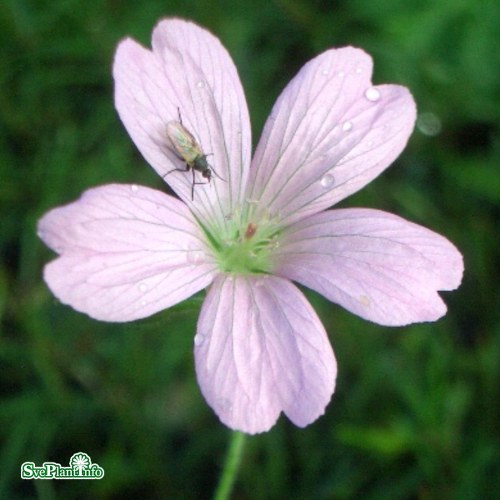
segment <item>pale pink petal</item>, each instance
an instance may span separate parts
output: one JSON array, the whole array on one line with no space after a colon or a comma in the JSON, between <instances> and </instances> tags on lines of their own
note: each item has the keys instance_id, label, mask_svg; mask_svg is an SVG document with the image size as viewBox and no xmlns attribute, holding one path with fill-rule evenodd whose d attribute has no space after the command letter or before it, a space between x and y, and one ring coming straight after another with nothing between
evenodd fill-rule
<instances>
[{"instance_id":1,"label":"pale pink petal","mask_svg":"<svg viewBox=\"0 0 500 500\"><path fill-rule=\"evenodd\" d=\"M275 262L274 273L296 281L316 291L361 317L383 325L393 326L419 322L436 320L445 314L447 308L436 291L441 290L452 290L460 286L463 270L463 262L461 254L447 239L423 227L382 211L366 209L338 209L317 214L295 224L284 231L279 247L273 257Z\"/></svg>"},{"instance_id":2,"label":"pale pink petal","mask_svg":"<svg viewBox=\"0 0 500 500\"><path fill-rule=\"evenodd\" d=\"M349 47L325 52L306 64L280 95L267 121L253 160L247 198L259 204L270 216L278 216L287 224L325 209L366 185L394 161L405 146L413 128L416 113L414 101L406 88L395 85L371 86L372 61L370 56L359 49Z\"/></svg>"},{"instance_id":3,"label":"pale pink petal","mask_svg":"<svg viewBox=\"0 0 500 500\"><path fill-rule=\"evenodd\" d=\"M324 328L310 305L298 289L290 282L277 277L219 276L210 289L203 305L198 324L195 340L195 354L197 378L204 397L223 423L233 429L252 434L266 431L275 423L282 410L296 426L304 427L321 416L333 393L336 374L336 362Z\"/></svg>"},{"instance_id":4,"label":"pale pink petal","mask_svg":"<svg viewBox=\"0 0 500 500\"><path fill-rule=\"evenodd\" d=\"M206 222L215 217L219 222L237 206L243 195L247 178L251 151L251 133L248 112L244 95L236 69L229 55L216 37L194 24L178 19L162 20L155 28L152 37L152 51L146 49L131 39L125 39L119 45L114 59L115 104L121 119L134 142L145 158L185 202ZM174 172L164 177L166 173L176 168L185 168L184 163L177 157L167 139L166 128L168 121L178 121L179 109L183 124L194 135L205 154L212 154L206 160L225 181L214 176L210 185L195 185L194 203L191 199L192 172ZM206 180L197 172L197 183Z\"/></svg>"},{"instance_id":5,"label":"pale pink petal","mask_svg":"<svg viewBox=\"0 0 500 500\"><path fill-rule=\"evenodd\" d=\"M153 189L131 185L108 185L86 191L77 202L51 210L38 223L38 233L42 240L60 256L45 267L44 278L54 295L62 302L98 320L121 322L143 318L176 304L209 285L217 270L204 245L204 237L189 210L181 201Z\"/></svg>"}]
</instances>

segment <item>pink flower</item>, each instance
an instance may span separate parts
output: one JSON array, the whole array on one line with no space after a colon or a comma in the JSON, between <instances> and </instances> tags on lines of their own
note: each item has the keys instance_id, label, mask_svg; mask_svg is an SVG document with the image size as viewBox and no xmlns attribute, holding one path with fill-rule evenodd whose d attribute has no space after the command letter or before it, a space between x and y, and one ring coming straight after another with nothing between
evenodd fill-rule
<instances>
[{"instance_id":1,"label":"pink flower","mask_svg":"<svg viewBox=\"0 0 500 500\"><path fill-rule=\"evenodd\" d=\"M50 211L39 221L39 237L60 255L45 267L44 279L60 301L101 321L123 322L143 318L175 304L209 286L194 340L197 380L208 403L227 426L252 434L269 430L283 411L294 424L303 428L322 415L335 389L336 363L327 335L316 314L292 280L316 291L363 318L386 326L438 320L447 310L437 291L455 289L460 283L463 270L462 256L446 238L394 215L371 209L324 210L365 186L387 168L403 149L415 124L415 103L407 89L398 85L371 86L372 60L364 51L350 47L326 51L305 65L277 99L251 162L250 123L243 90L231 58L215 36L189 22L173 19L161 21L153 31L152 52L128 38L119 43L114 62L115 104L122 121L140 152L183 201L150 188L131 185L107 185L86 191L77 202ZM196 185L192 196L192 172L172 171L186 168L167 135L167 123L179 121L179 111L184 128L191 133L216 174L207 185ZM208 180L195 171L196 182Z\"/></svg>"}]
</instances>

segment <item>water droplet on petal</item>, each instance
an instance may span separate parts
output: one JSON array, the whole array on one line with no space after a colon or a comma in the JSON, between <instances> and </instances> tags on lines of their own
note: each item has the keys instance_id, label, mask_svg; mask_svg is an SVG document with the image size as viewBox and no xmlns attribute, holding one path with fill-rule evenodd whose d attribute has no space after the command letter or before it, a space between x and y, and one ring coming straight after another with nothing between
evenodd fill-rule
<instances>
[{"instance_id":1,"label":"water droplet on petal","mask_svg":"<svg viewBox=\"0 0 500 500\"><path fill-rule=\"evenodd\" d=\"M327 74L328 76L329 72L327 69L323 69L322 72L322 74L326 76Z\"/></svg>"},{"instance_id":2,"label":"water droplet on petal","mask_svg":"<svg viewBox=\"0 0 500 500\"><path fill-rule=\"evenodd\" d=\"M260 275L255 279L254 284L256 288L260 288L265 285L268 281L269 279L269 275L267 274L263 274L261 275Z\"/></svg>"},{"instance_id":3,"label":"water droplet on petal","mask_svg":"<svg viewBox=\"0 0 500 500\"><path fill-rule=\"evenodd\" d=\"M338 77L343 78L345 76L345 72L343 71L339 71L338 73Z\"/></svg>"},{"instance_id":4,"label":"water droplet on petal","mask_svg":"<svg viewBox=\"0 0 500 500\"><path fill-rule=\"evenodd\" d=\"M148 289L148 287L146 283L140 283L138 287L140 292L143 293L145 293Z\"/></svg>"},{"instance_id":5,"label":"water droplet on petal","mask_svg":"<svg viewBox=\"0 0 500 500\"><path fill-rule=\"evenodd\" d=\"M367 99L372 102L377 102L380 98L380 94L379 90L373 87L372 87L368 89L367 89L364 94L366 99Z\"/></svg>"},{"instance_id":6,"label":"water droplet on petal","mask_svg":"<svg viewBox=\"0 0 500 500\"><path fill-rule=\"evenodd\" d=\"M197 346L201 346L205 341L205 336L202 334L199 333L195 335L194 340L194 344Z\"/></svg>"},{"instance_id":7,"label":"water droplet on petal","mask_svg":"<svg viewBox=\"0 0 500 500\"><path fill-rule=\"evenodd\" d=\"M142 300L141 303L141 304L144 308L147 304L147 301L146 300Z\"/></svg>"},{"instance_id":8,"label":"water droplet on petal","mask_svg":"<svg viewBox=\"0 0 500 500\"><path fill-rule=\"evenodd\" d=\"M258 204L260 200L256 199L247 198L245 199L246 203L251 204Z\"/></svg>"},{"instance_id":9,"label":"water droplet on petal","mask_svg":"<svg viewBox=\"0 0 500 500\"><path fill-rule=\"evenodd\" d=\"M363 71L361 67L357 67L359 68L356 68L356 74L361 74L362 72Z\"/></svg>"},{"instance_id":10,"label":"water droplet on petal","mask_svg":"<svg viewBox=\"0 0 500 500\"><path fill-rule=\"evenodd\" d=\"M346 121L342 126L342 130L346 132L350 131L351 130L353 126L352 122L348 121Z\"/></svg>"},{"instance_id":11,"label":"water droplet on petal","mask_svg":"<svg viewBox=\"0 0 500 500\"><path fill-rule=\"evenodd\" d=\"M131 191L135 193L138 192L139 188L138 186L134 184L134 185L131 186Z\"/></svg>"},{"instance_id":12,"label":"water droplet on petal","mask_svg":"<svg viewBox=\"0 0 500 500\"><path fill-rule=\"evenodd\" d=\"M358 298L359 302L365 307L370 307L371 303L371 302L368 296L364 295L360 295Z\"/></svg>"},{"instance_id":13,"label":"water droplet on petal","mask_svg":"<svg viewBox=\"0 0 500 500\"><path fill-rule=\"evenodd\" d=\"M217 401L218 407L219 407L221 411L227 412L227 411L231 410L232 406L232 404L230 400L225 398L221 398Z\"/></svg>"},{"instance_id":14,"label":"water droplet on petal","mask_svg":"<svg viewBox=\"0 0 500 500\"><path fill-rule=\"evenodd\" d=\"M203 81L199 81L196 86L199 88L203 88L204 87L204 83Z\"/></svg>"},{"instance_id":15,"label":"water droplet on petal","mask_svg":"<svg viewBox=\"0 0 500 500\"><path fill-rule=\"evenodd\" d=\"M322 178L320 182L322 187L327 188L331 187L334 181L334 177L330 174L325 174Z\"/></svg>"},{"instance_id":16,"label":"water droplet on petal","mask_svg":"<svg viewBox=\"0 0 500 500\"><path fill-rule=\"evenodd\" d=\"M200 263L203 262L204 258L204 254L201 250L194 248L193 249L189 249L187 253L187 259L190 264L194 266L195 265Z\"/></svg>"}]
</instances>

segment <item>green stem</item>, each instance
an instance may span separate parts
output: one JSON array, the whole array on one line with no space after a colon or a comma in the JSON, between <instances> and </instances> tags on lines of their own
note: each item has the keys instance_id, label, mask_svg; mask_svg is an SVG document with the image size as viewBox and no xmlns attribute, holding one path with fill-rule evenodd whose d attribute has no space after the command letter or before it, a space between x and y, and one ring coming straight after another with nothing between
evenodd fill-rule
<instances>
[{"instance_id":1,"label":"green stem","mask_svg":"<svg viewBox=\"0 0 500 500\"><path fill-rule=\"evenodd\" d=\"M238 432L233 432L225 460L221 478L214 495L214 500L226 500L228 499L235 481L243 453L243 447L245 439L245 434Z\"/></svg>"}]
</instances>

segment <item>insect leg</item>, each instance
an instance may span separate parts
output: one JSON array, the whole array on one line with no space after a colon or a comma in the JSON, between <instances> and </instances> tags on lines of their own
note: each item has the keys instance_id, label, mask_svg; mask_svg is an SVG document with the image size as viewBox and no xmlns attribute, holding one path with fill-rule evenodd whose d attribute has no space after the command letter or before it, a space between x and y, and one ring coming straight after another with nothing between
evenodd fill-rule
<instances>
[{"instance_id":1,"label":"insect leg","mask_svg":"<svg viewBox=\"0 0 500 500\"><path fill-rule=\"evenodd\" d=\"M192 201L194 201L194 188L196 183L195 180L195 171L196 170L192 169L193 182L192 183Z\"/></svg>"},{"instance_id":2,"label":"insect leg","mask_svg":"<svg viewBox=\"0 0 500 500\"><path fill-rule=\"evenodd\" d=\"M192 191L192 199L194 202L194 189L196 185L201 185L210 184L210 180L207 182L197 182L195 176L195 171L196 170L192 169L193 174Z\"/></svg>"},{"instance_id":3,"label":"insect leg","mask_svg":"<svg viewBox=\"0 0 500 500\"><path fill-rule=\"evenodd\" d=\"M181 108L177 107L178 112L178 116L180 124L183 125L181 115L180 109Z\"/></svg>"},{"instance_id":4,"label":"insect leg","mask_svg":"<svg viewBox=\"0 0 500 500\"><path fill-rule=\"evenodd\" d=\"M193 181L192 188L192 200L194 200L194 189L195 185L203 185L210 184L210 182L199 182Z\"/></svg>"},{"instance_id":5,"label":"insect leg","mask_svg":"<svg viewBox=\"0 0 500 500\"><path fill-rule=\"evenodd\" d=\"M174 171L187 172L191 169L190 168L186 163L186 169L176 168L173 169L169 171L165 174L162 176L165 180L165 177L171 173L176 172Z\"/></svg>"}]
</instances>

